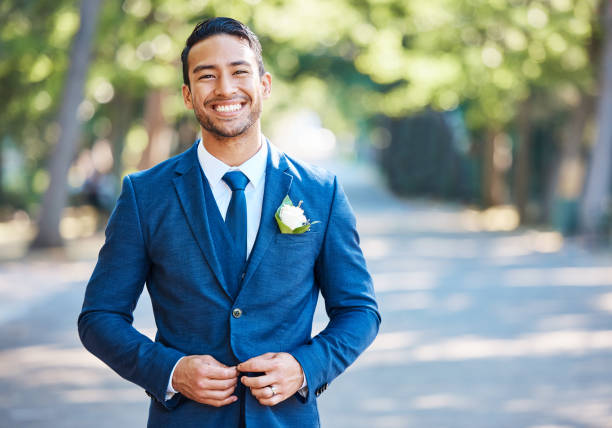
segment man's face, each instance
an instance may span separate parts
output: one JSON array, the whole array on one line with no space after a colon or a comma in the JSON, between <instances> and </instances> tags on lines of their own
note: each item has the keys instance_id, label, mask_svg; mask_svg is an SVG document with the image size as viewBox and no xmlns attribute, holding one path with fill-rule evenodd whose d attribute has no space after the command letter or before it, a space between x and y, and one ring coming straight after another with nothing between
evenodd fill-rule
<instances>
[{"instance_id":1,"label":"man's face","mask_svg":"<svg viewBox=\"0 0 612 428\"><path fill-rule=\"evenodd\" d=\"M246 133L260 118L263 102L270 95L271 79L269 72L260 77L255 54L246 41L232 35L218 34L203 40L193 46L188 55L189 76L190 88L183 84L183 94L185 105L193 110L203 129L216 137L227 138L237 137Z\"/></svg>"}]
</instances>

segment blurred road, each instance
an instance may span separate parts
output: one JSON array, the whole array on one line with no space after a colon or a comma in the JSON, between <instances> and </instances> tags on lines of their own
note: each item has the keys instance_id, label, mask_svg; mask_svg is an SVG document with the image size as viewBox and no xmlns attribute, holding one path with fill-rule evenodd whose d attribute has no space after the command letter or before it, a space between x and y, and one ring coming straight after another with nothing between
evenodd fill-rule
<instances>
[{"instance_id":1,"label":"blurred road","mask_svg":"<svg viewBox=\"0 0 612 428\"><path fill-rule=\"evenodd\" d=\"M553 232L520 229L512 232L482 232L491 219L460 207L429 202L397 200L382 190L378 177L366 167L329 166L340 175L356 211L363 247L373 276L383 319L380 335L370 349L319 398L322 426L332 428L355 427L478 428L612 428L612 255L588 252L575 243L563 241ZM144 391L118 377L81 347L75 328L85 286L101 242L99 237L70 243L66 256L47 252L0 264L0 427L145 427L148 404ZM152 337L155 330L148 297L143 294L135 315L137 328ZM319 307L315 331L325 325L325 314Z\"/></svg>"}]
</instances>

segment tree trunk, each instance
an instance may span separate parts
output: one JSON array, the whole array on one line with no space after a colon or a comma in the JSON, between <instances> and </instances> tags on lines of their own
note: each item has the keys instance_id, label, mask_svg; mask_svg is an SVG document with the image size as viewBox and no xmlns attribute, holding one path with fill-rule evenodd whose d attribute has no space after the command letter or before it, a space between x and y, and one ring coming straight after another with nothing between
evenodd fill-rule
<instances>
[{"instance_id":1,"label":"tree trunk","mask_svg":"<svg viewBox=\"0 0 612 428\"><path fill-rule=\"evenodd\" d=\"M529 183L531 139L531 123L530 119L531 111L531 100L529 97L521 106L518 116L518 145L514 171L513 189L514 199L521 223L523 223L527 220L526 215L529 193Z\"/></svg>"},{"instance_id":2,"label":"tree trunk","mask_svg":"<svg viewBox=\"0 0 612 428\"><path fill-rule=\"evenodd\" d=\"M163 113L163 104L167 96L162 90L154 90L147 96L144 111L144 121L148 136L148 143L141 156L138 166L138 170L143 170L151 167L166 159L170 153L172 141L174 137L174 132L168 125Z\"/></svg>"},{"instance_id":3,"label":"tree trunk","mask_svg":"<svg viewBox=\"0 0 612 428\"><path fill-rule=\"evenodd\" d=\"M508 189L505 180L505 175L510 165L508 162L509 149L508 138L504 133L494 130L488 132L482 148L482 200L485 208L506 203Z\"/></svg>"},{"instance_id":4,"label":"tree trunk","mask_svg":"<svg viewBox=\"0 0 612 428\"><path fill-rule=\"evenodd\" d=\"M556 164L551 191L552 195L547 195L547 216L552 222L553 226L566 235L576 234L578 219L578 201L584 185L585 167L582 152L584 137L584 131L592 112L593 98L586 94L581 94L579 102L571 112L569 119L562 130L561 135L559 158Z\"/></svg>"},{"instance_id":5,"label":"tree trunk","mask_svg":"<svg viewBox=\"0 0 612 428\"><path fill-rule=\"evenodd\" d=\"M580 223L581 229L587 237L594 238L606 227L606 221L610 221L610 195L612 152L612 25L612 2L607 0L606 11L603 18L604 36L602 54L601 89L598 104L598 130L596 142L591 154L591 161L583 198L580 209Z\"/></svg>"},{"instance_id":6,"label":"tree trunk","mask_svg":"<svg viewBox=\"0 0 612 428\"><path fill-rule=\"evenodd\" d=\"M115 177L122 178L124 173L122 155L127 134L133 121L136 108L136 102L124 92L118 90L113 102L113 107L110 112L110 116L112 127L110 138L112 143L113 155L114 160L112 173ZM115 190L120 191L120 186Z\"/></svg>"},{"instance_id":7,"label":"tree trunk","mask_svg":"<svg viewBox=\"0 0 612 428\"><path fill-rule=\"evenodd\" d=\"M494 166L493 162L494 148L493 138L491 133L487 133L482 142L482 150L481 154L482 158L482 176L481 194L482 204L485 208L494 205L493 179L494 173Z\"/></svg>"},{"instance_id":8,"label":"tree trunk","mask_svg":"<svg viewBox=\"0 0 612 428\"><path fill-rule=\"evenodd\" d=\"M68 195L67 182L67 174L75 153L80 129L80 124L77 118L77 109L83 98L83 90L90 59L90 49L95 31L100 0L82 0L80 14L81 23L73 42L70 56L71 60L68 71L60 110L58 119L61 130L61 134L52 154L49 165L50 184L43 198L38 224L38 233L31 247L44 247L63 246L59 228L62 214L66 204Z\"/></svg>"}]
</instances>

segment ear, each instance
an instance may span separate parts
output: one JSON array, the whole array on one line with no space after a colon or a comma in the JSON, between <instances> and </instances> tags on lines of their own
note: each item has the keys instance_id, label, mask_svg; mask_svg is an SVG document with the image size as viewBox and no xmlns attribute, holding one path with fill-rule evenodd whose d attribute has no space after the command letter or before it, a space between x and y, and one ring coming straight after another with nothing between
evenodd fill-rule
<instances>
[{"instance_id":1,"label":"ear","mask_svg":"<svg viewBox=\"0 0 612 428\"><path fill-rule=\"evenodd\" d=\"M189 87L183 83L182 88L182 92L184 103L187 109L193 109L193 105L191 92Z\"/></svg>"},{"instance_id":2,"label":"ear","mask_svg":"<svg viewBox=\"0 0 612 428\"><path fill-rule=\"evenodd\" d=\"M263 98L266 99L270 97L271 91L271 74L267 72L262 76L261 81L261 83L263 91Z\"/></svg>"}]
</instances>

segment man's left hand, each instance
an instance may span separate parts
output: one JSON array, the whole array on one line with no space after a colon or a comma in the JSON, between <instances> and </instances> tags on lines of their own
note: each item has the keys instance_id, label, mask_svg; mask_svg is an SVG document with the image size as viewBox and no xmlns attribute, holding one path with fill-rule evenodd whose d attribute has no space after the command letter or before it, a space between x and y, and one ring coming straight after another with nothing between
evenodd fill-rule
<instances>
[{"instance_id":1,"label":"man's left hand","mask_svg":"<svg viewBox=\"0 0 612 428\"><path fill-rule=\"evenodd\" d=\"M282 352L280 353L268 353L254 357L238 365L237 369L242 372L261 372L265 374L255 377L242 376L241 381L245 386L249 387L253 396L257 399L260 404L268 406L273 406L281 402L295 394L302 386L304 379L304 374L301 365L291 354Z\"/></svg>"}]
</instances>

